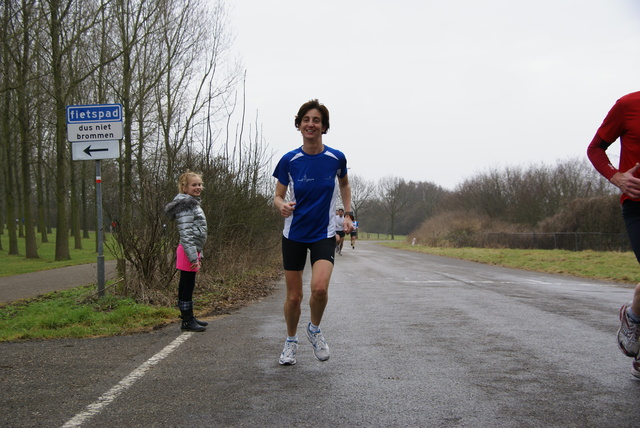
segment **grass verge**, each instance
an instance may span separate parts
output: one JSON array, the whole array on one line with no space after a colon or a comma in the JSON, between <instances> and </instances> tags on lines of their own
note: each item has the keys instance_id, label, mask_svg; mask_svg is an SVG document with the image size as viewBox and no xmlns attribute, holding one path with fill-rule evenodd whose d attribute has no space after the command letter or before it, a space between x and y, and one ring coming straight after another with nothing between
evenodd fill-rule
<instances>
[{"instance_id":1,"label":"grass verge","mask_svg":"<svg viewBox=\"0 0 640 428\"><path fill-rule=\"evenodd\" d=\"M148 331L175 320L177 310L169 308L137 304L133 299L123 298L107 295L100 299L91 297L95 292L94 286L84 286L61 292L50 293L36 299L28 299L0 306L0 341L43 339L97 337Z\"/></svg>"},{"instance_id":2,"label":"grass verge","mask_svg":"<svg viewBox=\"0 0 640 428\"><path fill-rule=\"evenodd\" d=\"M48 234L49 242L41 243L41 236L37 235L37 249L39 258L35 259L27 259L25 256L25 242L24 238L18 238L18 255L9 255L9 240L6 234L0 235L3 250L0 254L0 277L33 272L81 264L93 263L97 262L96 239L95 233L90 233L91 238L82 240L82 249L70 249L70 260L59 261L55 261L55 234ZM104 255L106 260L113 260L111 254L107 251L105 245ZM112 235L106 234L106 240L112 239ZM73 246L74 238L70 238L70 245Z\"/></svg>"},{"instance_id":3,"label":"grass verge","mask_svg":"<svg viewBox=\"0 0 640 428\"><path fill-rule=\"evenodd\" d=\"M64 291L49 293L38 298L21 300L7 304L0 304L0 342L49 339L103 337L148 332L178 321L180 312L175 307L157 306L137 303L133 299L111 294L108 290L103 298L97 298L95 285L88 285ZM273 290L275 280L281 276L281 270L277 267L265 267L259 270L248 271L232 278L225 278L224 282L211 282L203 273L198 279L198 286L194 294L194 300L197 317L204 317L226 314L248 303L266 296Z\"/></svg>"},{"instance_id":4,"label":"grass verge","mask_svg":"<svg viewBox=\"0 0 640 428\"><path fill-rule=\"evenodd\" d=\"M390 247L429 254L472 261L493 265L547 273L567 275L597 280L611 281L634 285L640 282L640 268L633 252L604 252L586 251L576 252L561 250L535 250L472 248L449 248L414 246L405 243L391 242L382 244Z\"/></svg>"}]
</instances>

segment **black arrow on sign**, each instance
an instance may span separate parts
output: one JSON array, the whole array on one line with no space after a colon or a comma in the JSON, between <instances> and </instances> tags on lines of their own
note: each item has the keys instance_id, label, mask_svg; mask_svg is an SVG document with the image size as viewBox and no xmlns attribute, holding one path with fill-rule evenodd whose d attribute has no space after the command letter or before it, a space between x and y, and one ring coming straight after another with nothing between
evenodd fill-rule
<instances>
[{"instance_id":1,"label":"black arrow on sign","mask_svg":"<svg viewBox=\"0 0 640 428\"><path fill-rule=\"evenodd\" d=\"M95 149L91 149L91 146L88 146L84 151L87 155L92 156L91 153L92 152L96 152L106 151L110 150L107 148Z\"/></svg>"}]
</instances>

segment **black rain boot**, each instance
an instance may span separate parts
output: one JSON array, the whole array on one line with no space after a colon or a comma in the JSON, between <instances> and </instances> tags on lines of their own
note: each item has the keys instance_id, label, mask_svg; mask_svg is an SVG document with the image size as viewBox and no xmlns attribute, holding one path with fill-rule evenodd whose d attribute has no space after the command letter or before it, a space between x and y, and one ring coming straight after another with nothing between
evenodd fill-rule
<instances>
[{"instance_id":1,"label":"black rain boot","mask_svg":"<svg viewBox=\"0 0 640 428\"><path fill-rule=\"evenodd\" d=\"M202 332L207 329L203 326L202 326L197 323L192 310L182 311L181 319L182 317L181 330L197 332Z\"/></svg>"},{"instance_id":2,"label":"black rain boot","mask_svg":"<svg viewBox=\"0 0 640 428\"><path fill-rule=\"evenodd\" d=\"M209 323L205 321L204 321L197 319L194 315L194 321L199 325L204 327L208 326Z\"/></svg>"},{"instance_id":3,"label":"black rain boot","mask_svg":"<svg viewBox=\"0 0 640 428\"><path fill-rule=\"evenodd\" d=\"M199 320L194 315L193 317L195 322L199 325L204 327L208 326L208 322ZM191 302L184 302L189 306L184 309L190 310L189 309L193 311L193 301L189 301Z\"/></svg>"}]
</instances>

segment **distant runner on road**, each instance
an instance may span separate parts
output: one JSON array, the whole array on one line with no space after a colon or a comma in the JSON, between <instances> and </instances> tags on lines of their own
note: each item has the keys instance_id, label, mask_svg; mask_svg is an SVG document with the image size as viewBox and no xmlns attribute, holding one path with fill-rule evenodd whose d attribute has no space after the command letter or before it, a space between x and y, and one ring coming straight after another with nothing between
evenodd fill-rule
<instances>
[{"instance_id":1,"label":"distant runner on road","mask_svg":"<svg viewBox=\"0 0 640 428\"><path fill-rule=\"evenodd\" d=\"M342 250L344 242L345 233L343 229L344 229L344 209L340 208L336 212L335 216L336 244L336 253L342 256Z\"/></svg>"},{"instance_id":2,"label":"distant runner on road","mask_svg":"<svg viewBox=\"0 0 640 428\"><path fill-rule=\"evenodd\" d=\"M355 249L355 244L357 239L358 233L359 222L354 220L353 223L353 229L350 234L351 239L351 243L352 249Z\"/></svg>"}]
</instances>

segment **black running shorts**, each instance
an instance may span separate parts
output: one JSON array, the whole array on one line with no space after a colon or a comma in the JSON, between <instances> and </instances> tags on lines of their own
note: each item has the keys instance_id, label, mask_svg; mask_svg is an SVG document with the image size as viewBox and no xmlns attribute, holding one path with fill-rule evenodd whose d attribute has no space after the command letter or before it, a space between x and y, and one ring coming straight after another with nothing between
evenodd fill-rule
<instances>
[{"instance_id":1,"label":"black running shorts","mask_svg":"<svg viewBox=\"0 0 640 428\"><path fill-rule=\"evenodd\" d=\"M628 236L633 250L637 260L640 262L640 201L625 200L622 205L622 213Z\"/></svg>"},{"instance_id":2,"label":"black running shorts","mask_svg":"<svg viewBox=\"0 0 640 428\"><path fill-rule=\"evenodd\" d=\"M282 241L283 266L285 270L294 271L303 271L305 266L307 257L307 252L310 252L310 261L312 266L317 260L327 260L334 264L335 248L335 238L327 238L311 243L305 243L289 240L283 236Z\"/></svg>"}]
</instances>

